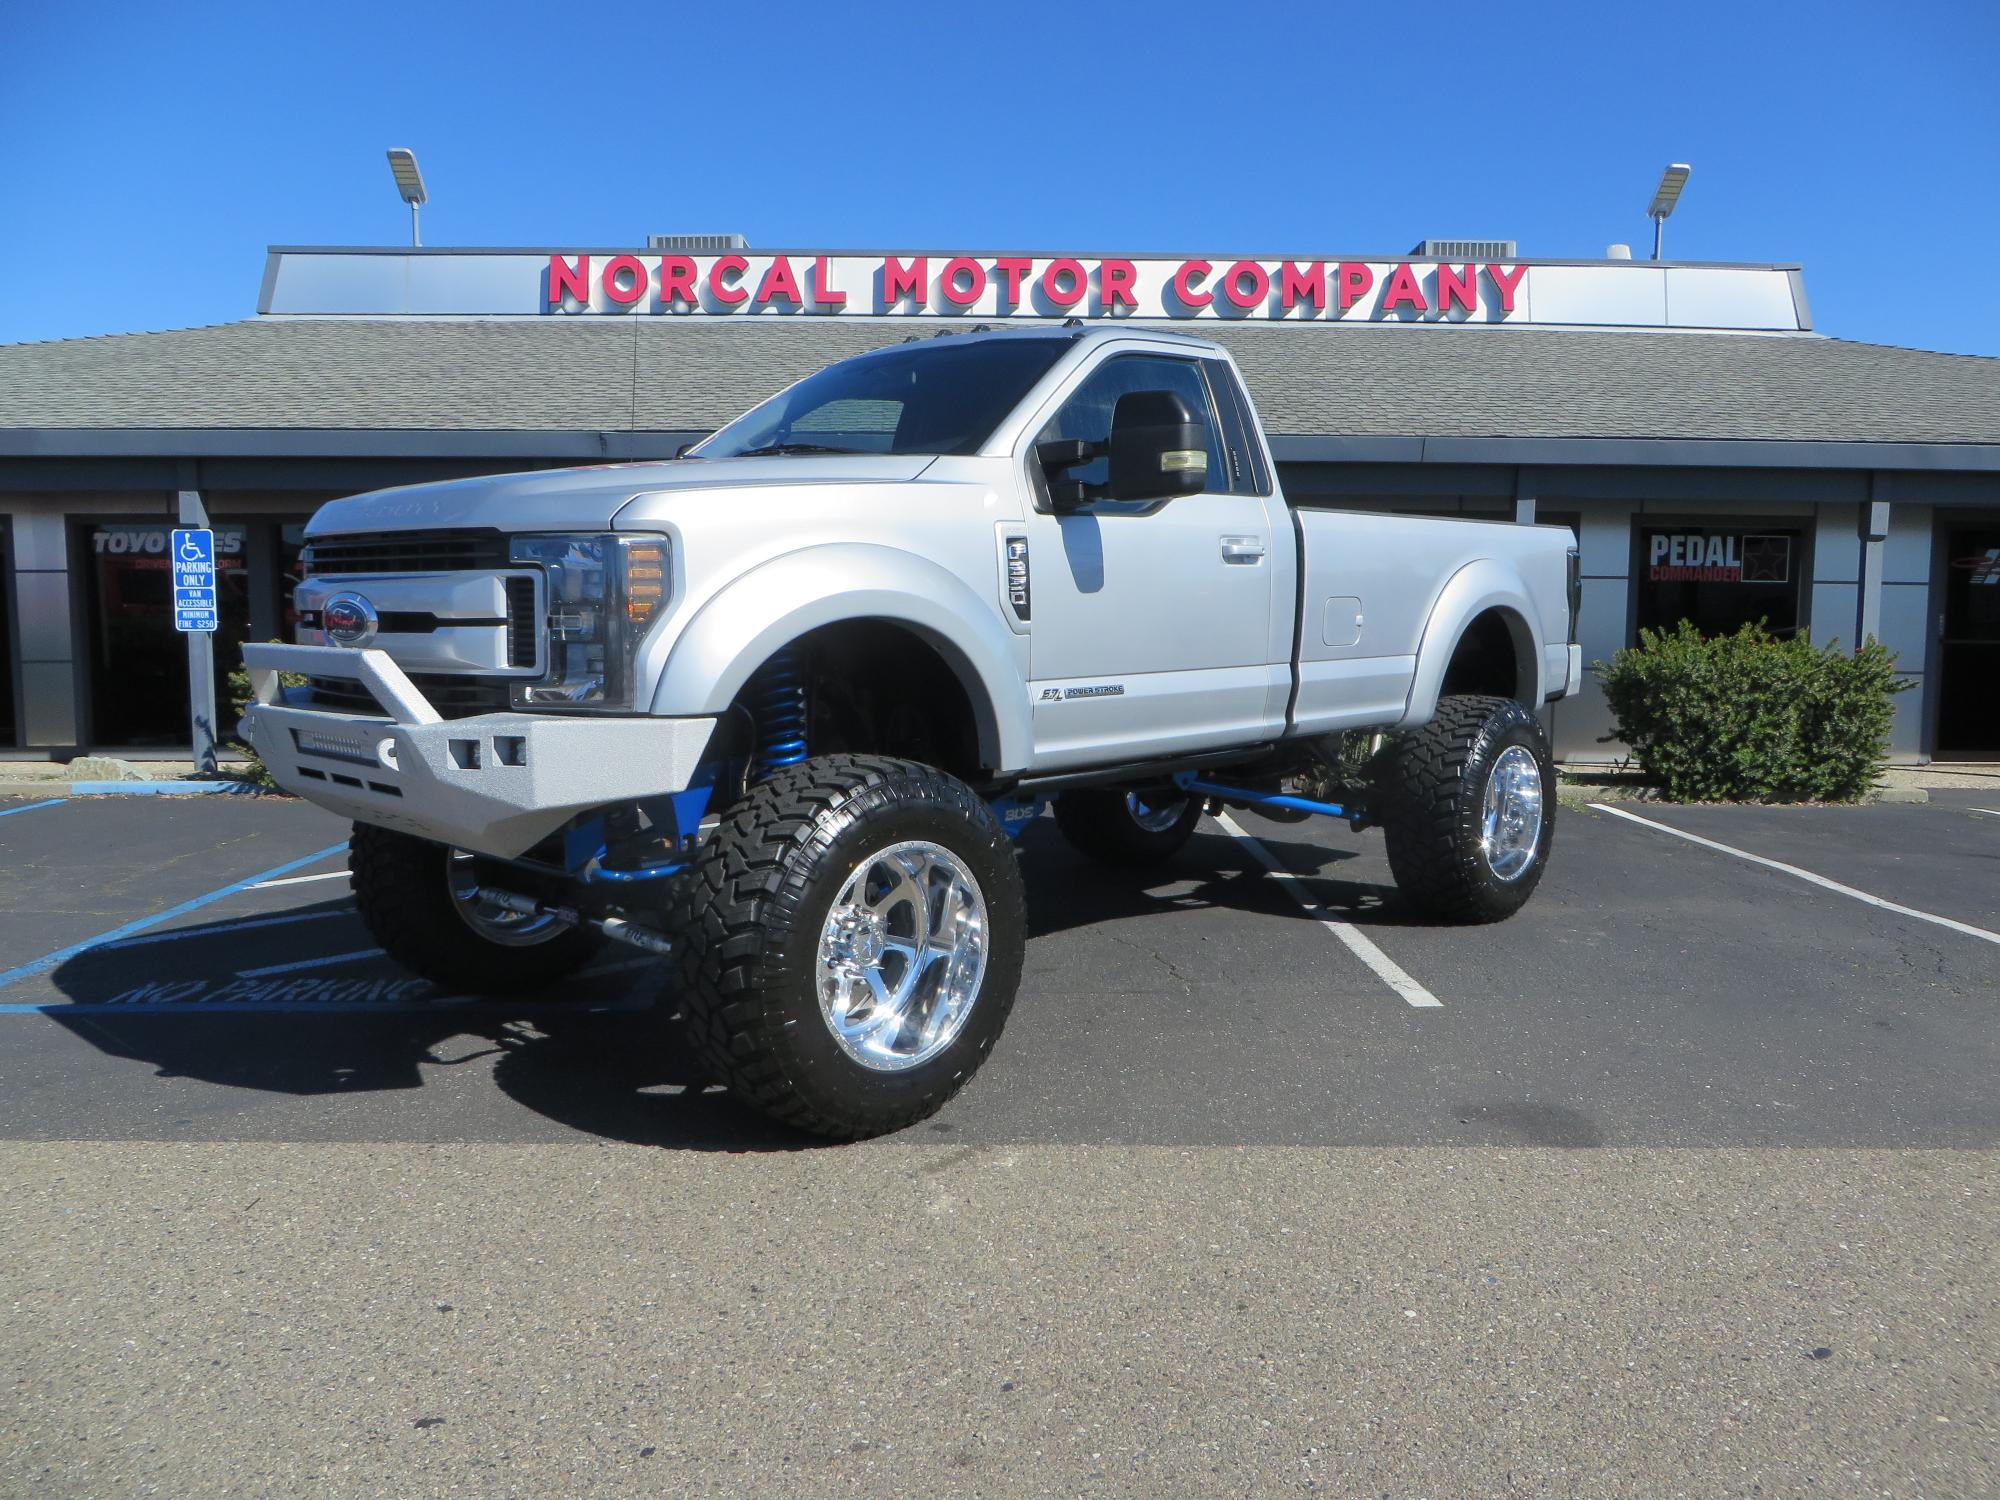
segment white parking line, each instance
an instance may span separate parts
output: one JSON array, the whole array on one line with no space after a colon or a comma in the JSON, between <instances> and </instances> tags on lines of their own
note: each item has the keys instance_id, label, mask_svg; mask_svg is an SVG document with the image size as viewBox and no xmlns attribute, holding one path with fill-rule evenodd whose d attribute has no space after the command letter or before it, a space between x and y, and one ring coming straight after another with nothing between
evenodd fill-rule
<instances>
[{"instance_id":1,"label":"white parking line","mask_svg":"<svg viewBox=\"0 0 2000 1500\"><path fill-rule=\"evenodd\" d=\"M1612 815L1725 854L1787 874L1816 886L1884 910L1925 921L2000 946L2000 933L1890 901L1795 866L1733 847L1609 805L1590 804L1592 810Z\"/></svg>"},{"instance_id":2,"label":"white parking line","mask_svg":"<svg viewBox=\"0 0 2000 1500\"><path fill-rule=\"evenodd\" d=\"M377 947L340 954L307 959L236 972L236 978L257 978L315 968L331 966L383 955L384 949Z\"/></svg>"},{"instance_id":3,"label":"white parking line","mask_svg":"<svg viewBox=\"0 0 2000 1500\"><path fill-rule=\"evenodd\" d=\"M1974 807L1973 811L1985 814L1991 816L2000 817L2000 810Z\"/></svg>"},{"instance_id":4,"label":"white parking line","mask_svg":"<svg viewBox=\"0 0 2000 1500\"><path fill-rule=\"evenodd\" d=\"M1302 877L1286 868L1264 845L1225 814L1217 814L1216 821L1239 842L1286 888L1292 898L1413 1008L1441 1008L1442 1002L1385 954L1375 943L1350 924L1325 915L1324 909L1314 902L1307 890Z\"/></svg>"},{"instance_id":5,"label":"white parking line","mask_svg":"<svg viewBox=\"0 0 2000 1500\"><path fill-rule=\"evenodd\" d=\"M261 890L336 879L347 880L351 878L350 872L344 869L317 874L289 877L261 882L248 886L245 890Z\"/></svg>"}]
</instances>

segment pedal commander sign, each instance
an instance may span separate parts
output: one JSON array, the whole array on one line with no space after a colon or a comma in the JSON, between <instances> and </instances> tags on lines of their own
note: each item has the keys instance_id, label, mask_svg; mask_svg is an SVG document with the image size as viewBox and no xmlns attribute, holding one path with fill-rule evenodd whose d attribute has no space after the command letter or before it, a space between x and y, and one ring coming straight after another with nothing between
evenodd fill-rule
<instances>
[{"instance_id":1,"label":"pedal commander sign","mask_svg":"<svg viewBox=\"0 0 2000 1500\"><path fill-rule=\"evenodd\" d=\"M540 273L542 310L560 314L620 313L723 316L793 313L882 316L1217 318L1373 321L1439 320L1499 322L1525 316L1528 267L1522 264L1296 260L1138 259L1075 256L688 254L550 254Z\"/></svg>"},{"instance_id":2,"label":"pedal commander sign","mask_svg":"<svg viewBox=\"0 0 2000 1500\"><path fill-rule=\"evenodd\" d=\"M1791 576L1791 537L1741 533L1679 533L1653 532L1646 538L1647 583L1789 583Z\"/></svg>"}]
</instances>

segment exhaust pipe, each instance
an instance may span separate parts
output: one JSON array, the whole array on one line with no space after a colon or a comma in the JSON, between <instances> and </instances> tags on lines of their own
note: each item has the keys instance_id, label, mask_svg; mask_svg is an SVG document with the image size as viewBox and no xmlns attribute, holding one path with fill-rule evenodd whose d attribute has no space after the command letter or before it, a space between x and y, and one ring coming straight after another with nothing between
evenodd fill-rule
<instances>
[{"instance_id":1,"label":"exhaust pipe","mask_svg":"<svg viewBox=\"0 0 2000 1500\"><path fill-rule=\"evenodd\" d=\"M545 902L525 895L484 887L474 887L469 897L520 915L554 917L570 925L590 925L606 937L657 956L669 956L675 951L672 939L663 933L620 917L586 917L573 908Z\"/></svg>"}]
</instances>

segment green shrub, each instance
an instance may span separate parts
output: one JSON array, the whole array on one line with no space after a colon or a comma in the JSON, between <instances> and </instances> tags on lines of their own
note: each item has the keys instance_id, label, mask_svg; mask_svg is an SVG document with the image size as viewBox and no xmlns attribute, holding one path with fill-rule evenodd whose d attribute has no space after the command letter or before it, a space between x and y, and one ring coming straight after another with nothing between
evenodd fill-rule
<instances>
[{"instance_id":1,"label":"green shrub","mask_svg":"<svg viewBox=\"0 0 2000 1500\"><path fill-rule=\"evenodd\" d=\"M276 789L275 780L247 740L237 734L236 728L252 699L253 693L248 671L239 659L237 665L227 675L228 705L223 733L218 736L219 740L246 757L247 765L224 768L223 775L266 789ZM279 683L285 687L303 687L307 680L303 674L279 673Z\"/></svg>"},{"instance_id":2,"label":"green shrub","mask_svg":"<svg viewBox=\"0 0 2000 1500\"><path fill-rule=\"evenodd\" d=\"M1641 645L1619 651L1609 663L1595 663L1614 717L1615 734L1632 749L1647 782L1675 801L1852 801L1872 788L1885 761L1893 695L1913 684L1894 675L1892 655L1873 639L1852 655L1832 644L1816 649L1807 638L1778 639L1756 624L1729 635L1706 638L1684 620L1672 630L1641 630Z\"/></svg>"}]
</instances>

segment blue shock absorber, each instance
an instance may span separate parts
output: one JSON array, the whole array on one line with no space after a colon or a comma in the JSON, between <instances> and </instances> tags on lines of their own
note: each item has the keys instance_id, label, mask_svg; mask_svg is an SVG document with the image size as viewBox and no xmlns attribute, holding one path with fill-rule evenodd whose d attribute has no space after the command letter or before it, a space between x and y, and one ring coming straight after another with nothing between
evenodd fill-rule
<instances>
[{"instance_id":1,"label":"blue shock absorber","mask_svg":"<svg viewBox=\"0 0 2000 1500\"><path fill-rule=\"evenodd\" d=\"M747 685L744 697L754 720L756 739L751 765L751 781L760 781L807 758L807 706L805 681L796 652L788 646L763 665Z\"/></svg>"}]
</instances>

